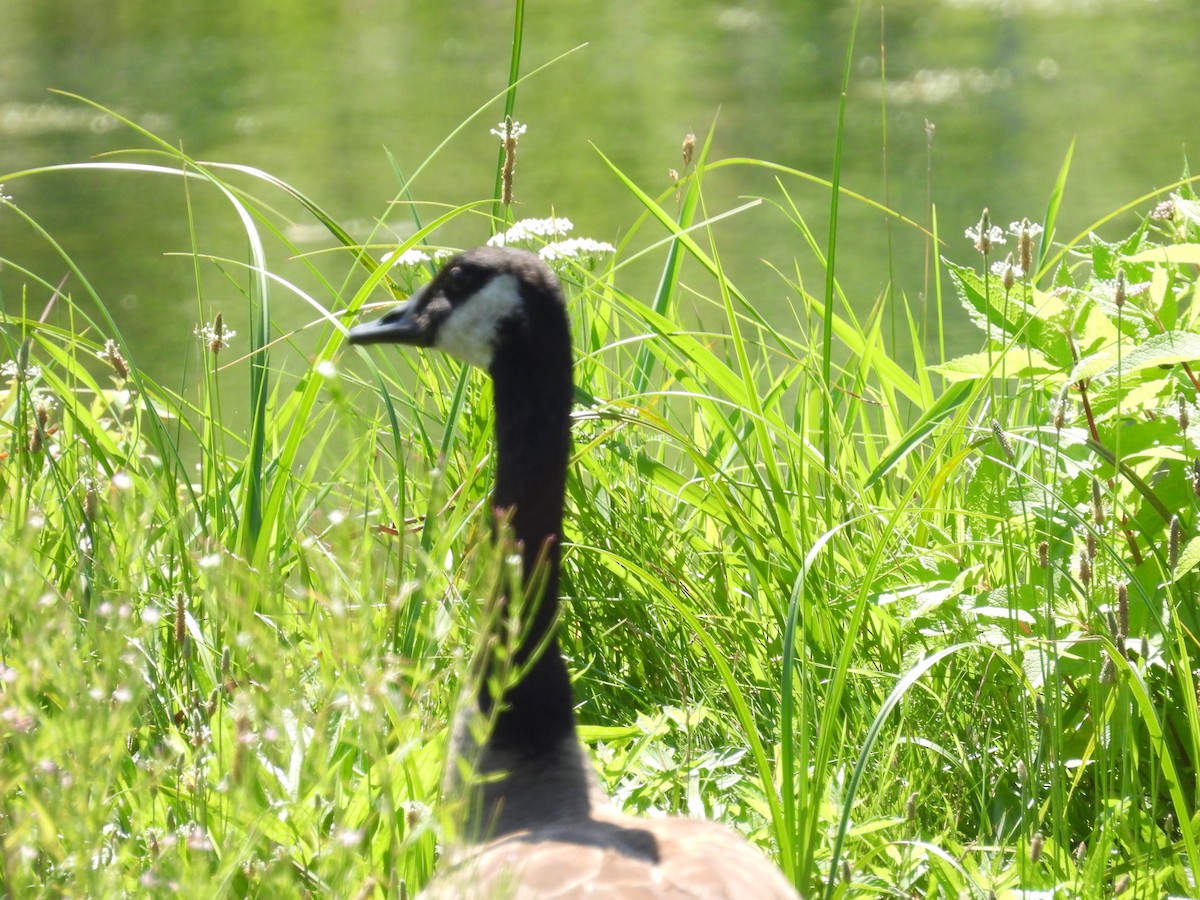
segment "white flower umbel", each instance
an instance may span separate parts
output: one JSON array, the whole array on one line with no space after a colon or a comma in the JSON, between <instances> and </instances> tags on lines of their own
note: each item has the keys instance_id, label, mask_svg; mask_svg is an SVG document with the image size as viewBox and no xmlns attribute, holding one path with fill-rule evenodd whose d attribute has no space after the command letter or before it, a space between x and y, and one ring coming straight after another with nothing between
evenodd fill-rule
<instances>
[{"instance_id":1,"label":"white flower umbel","mask_svg":"<svg viewBox=\"0 0 1200 900\"><path fill-rule=\"evenodd\" d=\"M409 248L401 253L391 252L385 253L381 258L381 263L387 264L392 267L399 266L413 267L429 261L429 255L423 251L415 248Z\"/></svg>"},{"instance_id":2,"label":"white flower umbel","mask_svg":"<svg viewBox=\"0 0 1200 900\"><path fill-rule=\"evenodd\" d=\"M516 243L526 243L567 234L574 228L573 224L569 219L552 217L543 219L530 218L517 221L505 232L493 236L486 242L490 246L506 246Z\"/></svg>"},{"instance_id":3,"label":"white flower umbel","mask_svg":"<svg viewBox=\"0 0 1200 900\"><path fill-rule=\"evenodd\" d=\"M538 255L547 262L615 252L615 248L612 244L588 238L572 238L566 240L550 243L540 249Z\"/></svg>"}]
</instances>

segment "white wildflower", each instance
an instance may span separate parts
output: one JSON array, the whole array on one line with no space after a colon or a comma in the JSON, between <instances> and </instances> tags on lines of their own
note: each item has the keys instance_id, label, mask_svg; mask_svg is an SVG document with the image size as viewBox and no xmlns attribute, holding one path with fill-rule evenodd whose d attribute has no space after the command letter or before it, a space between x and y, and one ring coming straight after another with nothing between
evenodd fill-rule
<instances>
[{"instance_id":1,"label":"white wildflower","mask_svg":"<svg viewBox=\"0 0 1200 900\"><path fill-rule=\"evenodd\" d=\"M537 239L553 237L567 234L574 228L573 224L569 219L552 217L543 219L530 218L518 221L505 232L493 236L486 242L490 246L504 246L514 243L530 242Z\"/></svg>"},{"instance_id":2,"label":"white wildflower","mask_svg":"<svg viewBox=\"0 0 1200 900\"><path fill-rule=\"evenodd\" d=\"M225 327L222 316L219 312L213 323L205 324L195 328L194 333L208 348L214 354L229 346L232 338L236 336L236 331Z\"/></svg>"},{"instance_id":3,"label":"white wildflower","mask_svg":"<svg viewBox=\"0 0 1200 900\"><path fill-rule=\"evenodd\" d=\"M11 380L16 379L21 371L16 361L8 360L0 366L0 378ZM32 380L38 378L41 374L41 368L35 365L26 365L22 376L24 380Z\"/></svg>"},{"instance_id":4,"label":"white wildflower","mask_svg":"<svg viewBox=\"0 0 1200 900\"><path fill-rule=\"evenodd\" d=\"M429 261L429 255L423 251L415 248L409 248L401 253L389 252L384 254L381 258L381 263L387 264L392 267L399 266L413 267Z\"/></svg>"},{"instance_id":5,"label":"white wildflower","mask_svg":"<svg viewBox=\"0 0 1200 900\"><path fill-rule=\"evenodd\" d=\"M501 121L496 128L490 129L490 133L498 137L501 141L506 143L510 140L514 141L526 132L527 126L515 120Z\"/></svg>"},{"instance_id":6,"label":"white wildflower","mask_svg":"<svg viewBox=\"0 0 1200 900\"><path fill-rule=\"evenodd\" d=\"M546 261L574 258L581 256L615 252L615 248L612 244L588 238L572 238L566 240L550 243L539 250L539 256Z\"/></svg>"},{"instance_id":7,"label":"white wildflower","mask_svg":"<svg viewBox=\"0 0 1200 900\"><path fill-rule=\"evenodd\" d=\"M988 226L982 230L978 225L965 229L965 237L972 241L982 254L990 251L991 247L996 244L1005 244L1004 232L997 226Z\"/></svg>"},{"instance_id":8,"label":"white wildflower","mask_svg":"<svg viewBox=\"0 0 1200 900\"><path fill-rule=\"evenodd\" d=\"M1026 234L1031 238L1036 237L1042 233L1044 229L1040 224L1032 223L1028 219L1024 219L1018 222L1013 222L1009 224L1008 233L1013 236L1020 238L1022 234Z\"/></svg>"},{"instance_id":9,"label":"white wildflower","mask_svg":"<svg viewBox=\"0 0 1200 900\"><path fill-rule=\"evenodd\" d=\"M1024 272L1022 268L1014 262L1010 254L1006 260L998 261L994 262L991 266L991 273L1002 277L1010 270L1015 278L1019 279L1024 276Z\"/></svg>"}]
</instances>

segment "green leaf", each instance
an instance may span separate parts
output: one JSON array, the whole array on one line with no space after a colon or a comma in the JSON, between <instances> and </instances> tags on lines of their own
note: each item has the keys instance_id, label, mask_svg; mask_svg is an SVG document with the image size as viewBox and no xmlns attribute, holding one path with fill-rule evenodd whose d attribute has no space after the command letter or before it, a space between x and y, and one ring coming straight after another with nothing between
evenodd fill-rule
<instances>
[{"instance_id":1,"label":"green leaf","mask_svg":"<svg viewBox=\"0 0 1200 900\"><path fill-rule=\"evenodd\" d=\"M1200 562L1200 537L1190 539L1181 551L1178 562L1172 577L1172 581L1177 581Z\"/></svg>"},{"instance_id":2,"label":"green leaf","mask_svg":"<svg viewBox=\"0 0 1200 900\"><path fill-rule=\"evenodd\" d=\"M951 415L971 395L971 385L967 382L961 382L951 386L929 409L924 412L918 421L897 443L892 446L866 480L863 490L869 489L889 472L931 433L937 424Z\"/></svg>"},{"instance_id":3,"label":"green leaf","mask_svg":"<svg viewBox=\"0 0 1200 900\"><path fill-rule=\"evenodd\" d=\"M1013 377L1026 378L1036 375L1054 374L1063 371L1051 363L1037 350L1011 346L1007 351L994 353L980 352L965 355L930 368L951 381L992 377Z\"/></svg>"},{"instance_id":4,"label":"green leaf","mask_svg":"<svg viewBox=\"0 0 1200 900\"><path fill-rule=\"evenodd\" d=\"M1186 243L1177 245L1154 247L1125 257L1125 261L1131 263L1138 263L1143 262L1200 265L1200 244L1194 243Z\"/></svg>"},{"instance_id":5,"label":"green leaf","mask_svg":"<svg viewBox=\"0 0 1200 900\"><path fill-rule=\"evenodd\" d=\"M997 277L990 276L986 278L974 270L945 260L945 264L954 282L960 301L975 325L996 342L1018 344L1023 347L1035 347L1064 372L1071 364L1070 350L1055 319L1067 313L1063 303L1054 295L1032 289L1026 283L1017 283L1007 293Z\"/></svg>"},{"instance_id":6,"label":"green leaf","mask_svg":"<svg viewBox=\"0 0 1200 900\"><path fill-rule=\"evenodd\" d=\"M1131 372L1153 366L1166 366L1200 359L1200 335L1188 332L1171 331L1152 336L1142 344L1124 356L1120 364L1123 372ZM1105 375L1115 372L1117 365L1114 359L1113 364L1103 371Z\"/></svg>"}]
</instances>

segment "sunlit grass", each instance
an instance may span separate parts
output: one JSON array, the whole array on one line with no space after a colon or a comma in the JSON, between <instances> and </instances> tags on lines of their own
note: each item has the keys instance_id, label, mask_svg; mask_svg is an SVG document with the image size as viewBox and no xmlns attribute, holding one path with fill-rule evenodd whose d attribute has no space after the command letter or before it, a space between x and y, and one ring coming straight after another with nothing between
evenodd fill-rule
<instances>
[{"instance_id":1,"label":"sunlit grass","mask_svg":"<svg viewBox=\"0 0 1200 900\"><path fill-rule=\"evenodd\" d=\"M987 333L978 352L945 359L920 323L943 320L902 297L859 318L793 199L817 179L763 161L711 159L703 139L676 186L656 197L612 165L612 189L643 204L616 256L561 264L575 328L578 400L566 526L564 650L576 677L583 734L612 793L627 811L718 817L749 835L811 896L987 896L1021 889L1100 897L1130 884L1144 895L1195 893L1196 628L1197 380L1188 364L1200 356L1193 301L1200 209L1187 183L1114 245L1085 237L1040 247L1037 265L1008 286L965 241L947 247L945 299L957 296ZM3 298L0 483L0 875L14 895L179 892L186 896L412 896L435 868L449 719L476 640L476 613L489 570L485 523L492 453L489 382L454 363L389 349L351 357L340 326L365 304L420 282L423 270L387 269L299 191L253 170L196 163L158 141L153 162L121 162L129 178L175 176L189 190L219 190L248 233L247 260L212 260L195 245L195 264L241 273L256 325L228 344L196 336L202 367L191 390L171 390L149 378L81 270L58 248L72 276L45 322L40 304ZM740 214L706 207L705 183L730 165L758 167L778 178L769 203L809 256L771 261L796 321L767 323L725 274L712 224ZM262 192L301 202L346 255L301 258ZM276 333L270 312L284 303L311 308L316 345L302 351ZM425 223L396 251L437 246L440 228L496 202L484 198ZM57 247L19 198L25 179L55 177L51 169L0 176L15 200L0 207ZM623 268L637 256L662 266L654 297L632 295ZM303 295L292 272L267 270L268 249L283 249L325 293ZM242 416L227 416L223 379L242 369L253 397ZM57 294L50 278L4 259L26 278L28 298ZM684 327L674 307L686 292L708 328ZM1066 180L1066 164L1044 221L1049 239ZM489 233L511 225L511 211L496 203ZM903 348L882 337L909 328Z\"/></svg>"}]
</instances>

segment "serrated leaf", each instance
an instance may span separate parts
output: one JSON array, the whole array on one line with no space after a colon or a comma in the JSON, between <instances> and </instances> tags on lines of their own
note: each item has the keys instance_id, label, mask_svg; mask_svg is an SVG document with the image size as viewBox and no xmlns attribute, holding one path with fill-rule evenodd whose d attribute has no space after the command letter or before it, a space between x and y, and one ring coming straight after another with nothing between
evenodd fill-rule
<instances>
[{"instance_id":1,"label":"serrated leaf","mask_svg":"<svg viewBox=\"0 0 1200 900\"><path fill-rule=\"evenodd\" d=\"M1136 263L1167 263L1200 265L1200 244L1196 243L1181 244L1151 248L1125 257L1125 262Z\"/></svg>"},{"instance_id":2,"label":"serrated leaf","mask_svg":"<svg viewBox=\"0 0 1200 900\"><path fill-rule=\"evenodd\" d=\"M1108 348L1099 352L1082 358L1072 370L1068 379L1071 384L1077 384L1082 381L1086 381L1115 368L1116 353L1114 348ZM1124 365L1123 370L1128 371L1128 366Z\"/></svg>"},{"instance_id":3,"label":"serrated leaf","mask_svg":"<svg viewBox=\"0 0 1200 900\"><path fill-rule=\"evenodd\" d=\"M1171 365L1200 359L1200 335L1188 332L1171 331L1155 335L1125 355L1119 364L1124 372L1131 372L1157 365ZM1117 365L1116 360L1103 374L1115 372Z\"/></svg>"},{"instance_id":4,"label":"serrated leaf","mask_svg":"<svg viewBox=\"0 0 1200 900\"><path fill-rule=\"evenodd\" d=\"M1200 537L1190 539L1181 550L1178 563L1172 576L1172 580L1176 581L1200 563Z\"/></svg>"},{"instance_id":5,"label":"serrated leaf","mask_svg":"<svg viewBox=\"0 0 1200 900\"><path fill-rule=\"evenodd\" d=\"M1037 350L1014 347L1005 352L989 354L985 352L968 354L929 368L952 381L983 378L988 376L1025 378L1034 375L1052 374L1060 371Z\"/></svg>"}]
</instances>

